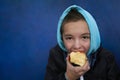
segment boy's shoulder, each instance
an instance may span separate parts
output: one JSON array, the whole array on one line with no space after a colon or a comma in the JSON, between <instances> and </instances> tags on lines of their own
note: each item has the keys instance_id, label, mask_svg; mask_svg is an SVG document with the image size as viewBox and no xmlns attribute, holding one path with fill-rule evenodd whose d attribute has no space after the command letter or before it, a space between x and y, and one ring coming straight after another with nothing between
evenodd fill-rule
<instances>
[{"instance_id":1,"label":"boy's shoulder","mask_svg":"<svg viewBox=\"0 0 120 80\"><path fill-rule=\"evenodd\" d=\"M50 53L52 50L52 52L63 53L64 51L60 48L58 44L56 45L50 49Z\"/></svg>"},{"instance_id":2,"label":"boy's shoulder","mask_svg":"<svg viewBox=\"0 0 120 80\"><path fill-rule=\"evenodd\" d=\"M56 58L64 58L65 53L64 55L65 52L58 46L60 45L57 45L51 48L49 54L50 52L50 55Z\"/></svg>"},{"instance_id":3,"label":"boy's shoulder","mask_svg":"<svg viewBox=\"0 0 120 80\"><path fill-rule=\"evenodd\" d=\"M113 53L109 50L105 48L101 47L97 50L98 55L101 56L113 56Z\"/></svg>"},{"instance_id":4,"label":"boy's shoulder","mask_svg":"<svg viewBox=\"0 0 120 80\"><path fill-rule=\"evenodd\" d=\"M98 53L98 57L102 59L104 59L108 61L111 60L109 61L114 60L114 58L115 58L113 53L107 49L102 47L101 47Z\"/></svg>"}]
</instances>

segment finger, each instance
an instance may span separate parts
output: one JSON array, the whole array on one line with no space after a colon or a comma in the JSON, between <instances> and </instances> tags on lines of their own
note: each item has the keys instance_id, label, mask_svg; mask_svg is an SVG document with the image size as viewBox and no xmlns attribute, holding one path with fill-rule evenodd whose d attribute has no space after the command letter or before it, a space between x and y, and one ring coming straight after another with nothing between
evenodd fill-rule
<instances>
[{"instance_id":1,"label":"finger","mask_svg":"<svg viewBox=\"0 0 120 80\"><path fill-rule=\"evenodd\" d=\"M80 76L84 75L85 72L81 71L83 72L79 72L78 75Z\"/></svg>"},{"instance_id":2,"label":"finger","mask_svg":"<svg viewBox=\"0 0 120 80\"><path fill-rule=\"evenodd\" d=\"M87 60L86 63L82 66L85 67L89 65L89 62Z\"/></svg>"},{"instance_id":3,"label":"finger","mask_svg":"<svg viewBox=\"0 0 120 80\"><path fill-rule=\"evenodd\" d=\"M69 55L66 57L66 62L68 66L72 66L70 62Z\"/></svg>"},{"instance_id":4,"label":"finger","mask_svg":"<svg viewBox=\"0 0 120 80\"><path fill-rule=\"evenodd\" d=\"M84 74L86 71L84 71L82 67L75 67L74 71L76 75L80 76Z\"/></svg>"},{"instance_id":5,"label":"finger","mask_svg":"<svg viewBox=\"0 0 120 80\"><path fill-rule=\"evenodd\" d=\"M88 71L90 68L89 61L86 61L85 65L83 67L82 66L83 70Z\"/></svg>"}]
</instances>

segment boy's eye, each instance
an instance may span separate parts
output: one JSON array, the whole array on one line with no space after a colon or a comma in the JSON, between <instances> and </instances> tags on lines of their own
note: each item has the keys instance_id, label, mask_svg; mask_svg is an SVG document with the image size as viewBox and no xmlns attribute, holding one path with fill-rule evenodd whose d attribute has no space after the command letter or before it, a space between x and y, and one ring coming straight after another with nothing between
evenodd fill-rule
<instances>
[{"instance_id":1,"label":"boy's eye","mask_svg":"<svg viewBox=\"0 0 120 80\"><path fill-rule=\"evenodd\" d=\"M90 39L90 37L88 36L84 36L81 38L86 39Z\"/></svg>"},{"instance_id":2,"label":"boy's eye","mask_svg":"<svg viewBox=\"0 0 120 80\"><path fill-rule=\"evenodd\" d=\"M64 39L69 40L73 39L71 38L73 37L67 37Z\"/></svg>"}]
</instances>

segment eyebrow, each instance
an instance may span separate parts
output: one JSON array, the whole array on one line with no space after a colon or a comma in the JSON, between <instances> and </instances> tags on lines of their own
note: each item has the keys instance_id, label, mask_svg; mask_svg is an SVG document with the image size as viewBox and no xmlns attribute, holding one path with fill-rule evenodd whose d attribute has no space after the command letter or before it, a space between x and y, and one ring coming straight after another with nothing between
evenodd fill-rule
<instances>
[{"instance_id":1,"label":"eyebrow","mask_svg":"<svg viewBox=\"0 0 120 80\"><path fill-rule=\"evenodd\" d=\"M84 34L80 34L83 35L90 35L90 33L82 33ZM70 34L66 34L63 36L73 36Z\"/></svg>"},{"instance_id":2,"label":"eyebrow","mask_svg":"<svg viewBox=\"0 0 120 80\"><path fill-rule=\"evenodd\" d=\"M67 35L64 35L64 37L71 37L73 36L69 34L65 34Z\"/></svg>"},{"instance_id":3,"label":"eyebrow","mask_svg":"<svg viewBox=\"0 0 120 80\"><path fill-rule=\"evenodd\" d=\"M90 33L84 33L81 35L90 35Z\"/></svg>"}]
</instances>

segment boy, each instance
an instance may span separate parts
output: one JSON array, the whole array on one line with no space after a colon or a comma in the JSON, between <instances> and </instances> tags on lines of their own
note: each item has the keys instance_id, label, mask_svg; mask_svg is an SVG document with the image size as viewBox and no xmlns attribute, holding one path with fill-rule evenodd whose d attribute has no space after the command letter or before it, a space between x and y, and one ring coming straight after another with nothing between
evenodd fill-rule
<instances>
[{"instance_id":1,"label":"boy","mask_svg":"<svg viewBox=\"0 0 120 80\"><path fill-rule=\"evenodd\" d=\"M96 23L93 17L86 11L80 7L75 5L72 5L65 10L60 18L58 25L57 35L58 45L51 49L50 52L45 76L45 80L118 80L119 76L120 76L118 67L112 54L108 51L103 48L100 44L101 44L100 35L97 24ZM88 61L82 66L74 66L70 63L69 58L69 54L72 52L82 52L86 54L87 55Z\"/></svg>"}]
</instances>

